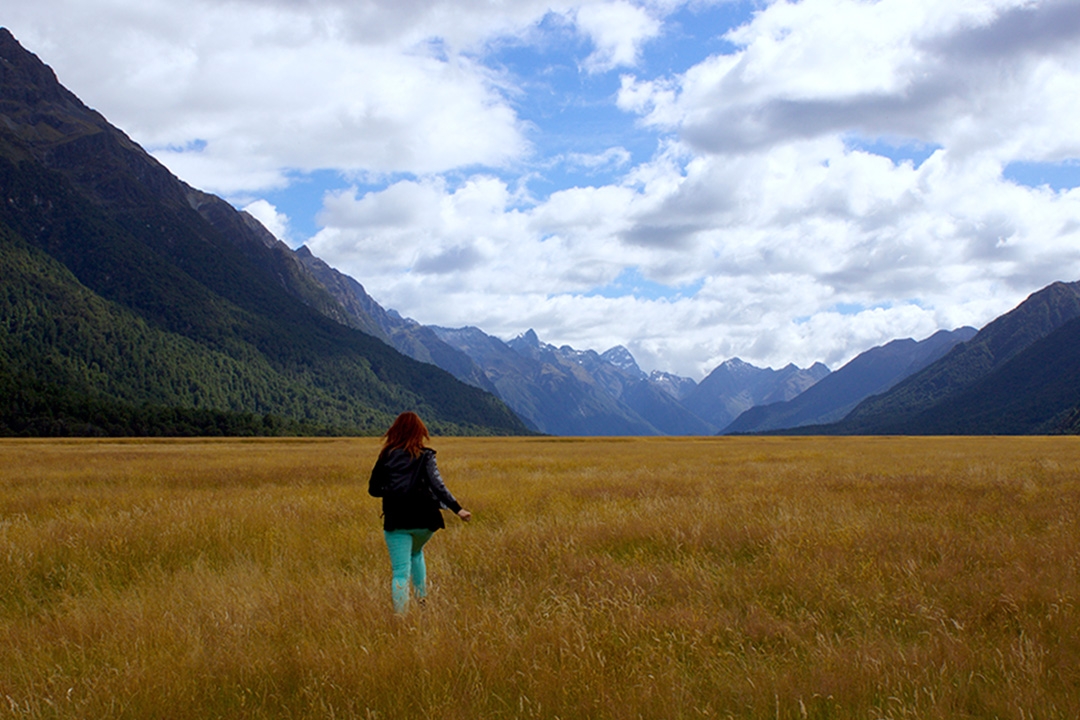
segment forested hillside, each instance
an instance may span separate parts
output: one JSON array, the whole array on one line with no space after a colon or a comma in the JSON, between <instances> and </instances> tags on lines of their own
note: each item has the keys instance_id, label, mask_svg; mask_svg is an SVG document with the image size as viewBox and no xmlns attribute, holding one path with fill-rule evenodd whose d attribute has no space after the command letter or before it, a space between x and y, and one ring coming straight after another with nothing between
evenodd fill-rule
<instances>
[{"instance_id":1,"label":"forested hillside","mask_svg":"<svg viewBox=\"0 0 1080 720\"><path fill-rule=\"evenodd\" d=\"M287 249L223 201L188 187L59 84L51 71L0 28L0 250L3 254L0 330L0 384L19 391L5 393L0 432L43 434L170 434L170 422L192 429L243 426L247 433L267 431L380 432L399 410L419 410L437 431L460 433L520 433L528 430L502 402L431 365L410 360L377 339L342 323L347 314Z\"/></svg>"}]
</instances>

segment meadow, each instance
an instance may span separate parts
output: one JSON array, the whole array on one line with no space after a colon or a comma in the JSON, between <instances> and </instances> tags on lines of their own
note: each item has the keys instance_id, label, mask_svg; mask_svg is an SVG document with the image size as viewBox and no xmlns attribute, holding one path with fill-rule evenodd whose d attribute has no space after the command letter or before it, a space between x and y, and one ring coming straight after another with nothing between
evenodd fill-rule
<instances>
[{"instance_id":1,"label":"meadow","mask_svg":"<svg viewBox=\"0 0 1080 720\"><path fill-rule=\"evenodd\" d=\"M467 525L450 516L427 548L430 602L394 617L377 501L366 495L367 477L378 449L377 439L0 441L0 718L905 718L1080 718L1080 437L952 438L434 439L443 476L474 519Z\"/></svg>"}]
</instances>

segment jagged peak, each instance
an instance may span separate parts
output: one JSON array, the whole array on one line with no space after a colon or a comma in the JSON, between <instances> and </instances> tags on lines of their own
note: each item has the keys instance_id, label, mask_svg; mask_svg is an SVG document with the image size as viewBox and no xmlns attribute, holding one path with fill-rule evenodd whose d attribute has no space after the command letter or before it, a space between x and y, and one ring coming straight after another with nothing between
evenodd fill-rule
<instances>
[{"instance_id":1,"label":"jagged peak","mask_svg":"<svg viewBox=\"0 0 1080 720\"><path fill-rule=\"evenodd\" d=\"M617 345L600 354L600 359L618 368L623 371L642 378L647 376L641 369L630 351L625 346Z\"/></svg>"},{"instance_id":2,"label":"jagged peak","mask_svg":"<svg viewBox=\"0 0 1080 720\"><path fill-rule=\"evenodd\" d=\"M532 354L556 349L554 347L542 342L534 330L530 329L505 343L517 352L532 355Z\"/></svg>"},{"instance_id":3,"label":"jagged peak","mask_svg":"<svg viewBox=\"0 0 1080 720\"><path fill-rule=\"evenodd\" d=\"M722 371L722 372L744 374L750 372L762 370L760 368L742 360L741 358L733 357L723 362L715 368L713 372Z\"/></svg>"},{"instance_id":4,"label":"jagged peak","mask_svg":"<svg viewBox=\"0 0 1080 720\"><path fill-rule=\"evenodd\" d=\"M532 347L539 348L541 343L534 329L530 328L526 332L519 335L515 340L518 340Z\"/></svg>"}]
</instances>

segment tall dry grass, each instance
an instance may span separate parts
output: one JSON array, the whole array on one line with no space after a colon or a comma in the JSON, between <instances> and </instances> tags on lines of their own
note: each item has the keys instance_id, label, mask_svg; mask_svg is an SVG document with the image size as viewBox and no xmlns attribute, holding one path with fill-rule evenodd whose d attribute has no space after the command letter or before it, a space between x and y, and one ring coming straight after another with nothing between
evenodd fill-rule
<instances>
[{"instance_id":1,"label":"tall dry grass","mask_svg":"<svg viewBox=\"0 0 1080 720\"><path fill-rule=\"evenodd\" d=\"M451 518L427 550L432 597L402 619L390 611L388 566L376 501L366 496L366 478L378 445L371 439L111 442L0 442L0 717L159 718L697 718L1080 718L1080 438L945 439L438 439L435 443L448 485L476 517L466 526Z\"/></svg>"}]
</instances>

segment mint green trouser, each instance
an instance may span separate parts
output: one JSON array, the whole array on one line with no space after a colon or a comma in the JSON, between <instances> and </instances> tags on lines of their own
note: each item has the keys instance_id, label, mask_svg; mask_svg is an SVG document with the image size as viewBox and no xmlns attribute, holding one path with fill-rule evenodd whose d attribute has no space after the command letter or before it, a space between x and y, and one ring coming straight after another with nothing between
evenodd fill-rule
<instances>
[{"instance_id":1,"label":"mint green trouser","mask_svg":"<svg viewBox=\"0 0 1080 720\"><path fill-rule=\"evenodd\" d=\"M417 598L424 598L426 594L426 567L422 548L433 535L433 531L426 529L402 529L384 532L392 569L392 599L395 612L404 613L408 607L410 580Z\"/></svg>"}]
</instances>

